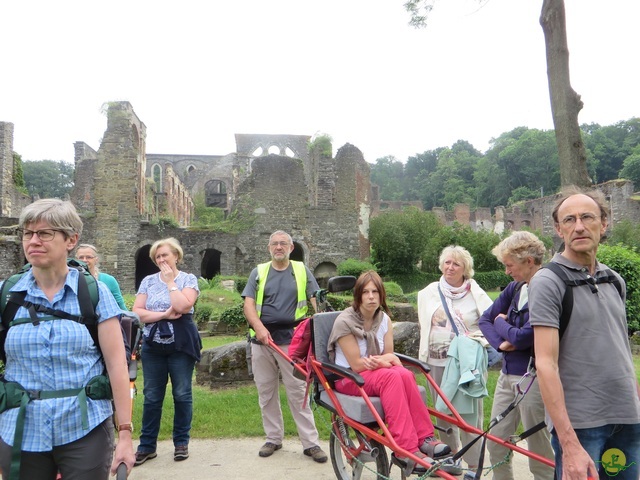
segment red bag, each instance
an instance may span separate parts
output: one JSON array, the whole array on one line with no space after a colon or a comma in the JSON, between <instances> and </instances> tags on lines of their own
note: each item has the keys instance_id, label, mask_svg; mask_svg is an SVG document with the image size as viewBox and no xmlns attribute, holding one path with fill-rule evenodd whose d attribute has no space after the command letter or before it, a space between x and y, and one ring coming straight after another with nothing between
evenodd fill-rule
<instances>
[{"instance_id":1,"label":"red bag","mask_svg":"<svg viewBox=\"0 0 640 480\"><path fill-rule=\"evenodd\" d=\"M301 321L295 330L288 350L288 354L292 361L298 364L305 364L306 374L306 378L298 369L294 367L293 372L294 376L306 381L307 385L303 402L302 409L306 404L311 383L310 381L312 368L310 363L311 341L311 322L310 317Z\"/></svg>"},{"instance_id":2,"label":"red bag","mask_svg":"<svg viewBox=\"0 0 640 480\"><path fill-rule=\"evenodd\" d=\"M311 346L311 325L310 318L306 318L299 323L294 332L288 351L289 356L297 363L306 363Z\"/></svg>"}]
</instances>

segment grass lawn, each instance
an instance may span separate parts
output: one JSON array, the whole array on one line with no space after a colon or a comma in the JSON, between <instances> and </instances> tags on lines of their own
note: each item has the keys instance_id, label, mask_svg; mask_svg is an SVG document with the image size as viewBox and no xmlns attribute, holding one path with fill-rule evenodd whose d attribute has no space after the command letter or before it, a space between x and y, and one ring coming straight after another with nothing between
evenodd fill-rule
<instances>
[{"instance_id":1,"label":"grass lawn","mask_svg":"<svg viewBox=\"0 0 640 480\"><path fill-rule=\"evenodd\" d=\"M194 411L191 434L193 438L221 438L260 437L264 435L263 431L256 387L252 382L239 386L214 390L194 384L193 392L194 398ZM165 399L159 440L171 439L173 415L173 404L169 385ZM139 391L134 403L134 439L139 438L143 401L142 389L143 381L142 369L139 369L137 384ZM312 405L315 414L317 427L322 439L328 440L330 433L330 413L325 409ZM491 394L484 399L484 416L485 426L489 423L493 394L500 370L490 369L488 380L488 390ZM284 389L281 385L280 394L283 411L286 435L296 436L295 424L288 407ZM234 341L244 339L244 337L204 337L203 342L205 349L211 348ZM636 374L640 382L640 355L634 355ZM418 376L418 382L424 385L426 382L423 376Z\"/></svg>"}]
</instances>

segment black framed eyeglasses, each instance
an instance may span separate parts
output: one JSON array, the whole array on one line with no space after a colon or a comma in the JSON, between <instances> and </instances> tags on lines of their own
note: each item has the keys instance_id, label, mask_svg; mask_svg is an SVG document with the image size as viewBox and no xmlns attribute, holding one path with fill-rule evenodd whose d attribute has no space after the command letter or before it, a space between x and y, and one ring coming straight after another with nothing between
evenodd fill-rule
<instances>
[{"instance_id":1,"label":"black framed eyeglasses","mask_svg":"<svg viewBox=\"0 0 640 480\"><path fill-rule=\"evenodd\" d=\"M57 229L45 229L34 231L26 229L18 229L18 235L23 241L27 241L32 239L35 234L42 242L48 242L54 239L56 232L64 232L63 230Z\"/></svg>"}]
</instances>

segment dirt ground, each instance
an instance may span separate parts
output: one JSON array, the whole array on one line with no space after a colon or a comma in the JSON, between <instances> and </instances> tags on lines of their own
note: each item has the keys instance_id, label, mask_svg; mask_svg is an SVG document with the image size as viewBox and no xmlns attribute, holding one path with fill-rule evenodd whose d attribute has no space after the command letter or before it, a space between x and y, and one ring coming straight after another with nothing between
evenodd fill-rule
<instances>
[{"instance_id":1,"label":"dirt ground","mask_svg":"<svg viewBox=\"0 0 640 480\"><path fill-rule=\"evenodd\" d=\"M163 441L158 444L158 457L134 468L128 480L164 480L168 479L185 480L234 479L243 480L270 480L299 479L336 480L330 458L327 463L319 464L303 455L303 449L297 438L286 439L281 450L275 452L271 457L265 458L258 457L258 451L264 442L263 438L247 438L243 439L224 439L190 440L190 459L176 463L173 459L173 446L171 441ZM518 480L532 480L533 476L528 469L526 458L516 453L514 457L514 478ZM401 478L399 469L394 466L391 470L391 478L395 480ZM328 443L323 442L321 446L329 454ZM490 474L481 478L492 479Z\"/></svg>"}]
</instances>

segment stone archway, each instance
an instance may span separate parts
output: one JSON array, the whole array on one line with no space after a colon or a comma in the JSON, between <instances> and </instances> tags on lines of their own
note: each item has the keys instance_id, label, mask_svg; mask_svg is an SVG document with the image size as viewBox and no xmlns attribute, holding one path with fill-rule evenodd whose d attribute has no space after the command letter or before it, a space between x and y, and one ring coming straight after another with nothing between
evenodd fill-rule
<instances>
[{"instance_id":1,"label":"stone archway","mask_svg":"<svg viewBox=\"0 0 640 480\"><path fill-rule=\"evenodd\" d=\"M314 270L314 276L318 283L321 288L327 288L329 278L337 274L337 268L335 264L331 262L323 262L318 264Z\"/></svg>"},{"instance_id":2,"label":"stone archway","mask_svg":"<svg viewBox=\"0 0 640 480\"><path fill-rule=\"evenodd\" d=\"M217 250L212 248L208 248L201 252L202 260L200 268L201 272L201 276L206 279L211 279L217 275L220 274L221 268L220 260L222 251Z\"/></svg>"},{"instance_id":3,"label":"stone archway","mask_svg":"<svg viewBox=\"0 0 640 480\"><path fill-rule=\"evenodd\" d=\"M299 243L294 241L294 249L291 253L290 256L290 260L293 260L303 262L305 261L304 249L303 248Z\"/></svg>"},{"instance_id":4,"label":"stone archway","mask_svg":"<svg viewBox=\"0 0 640 480\"><path fill-rule=\"evenodd\" d=\"M159 272L159 268L154 264L149 255L151 245L147 244L137 250L135 254L135 289L137 292L142 281L147 276Z\"/></svg>"}]
</instances>

